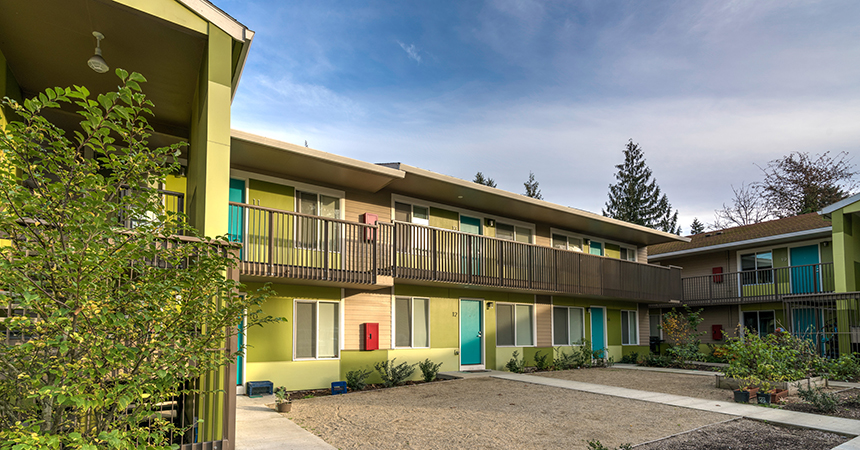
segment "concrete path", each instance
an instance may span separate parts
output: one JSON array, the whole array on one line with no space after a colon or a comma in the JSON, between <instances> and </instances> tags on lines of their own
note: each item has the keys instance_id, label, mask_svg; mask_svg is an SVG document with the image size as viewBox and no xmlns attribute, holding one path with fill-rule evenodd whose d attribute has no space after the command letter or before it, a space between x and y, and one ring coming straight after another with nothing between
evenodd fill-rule
<instances>
[{"instance_id":1,"label":"concrete path","mask_svg":"<svg viewBox=\"0 0 860 450\"><path fill-rule=\"evenodd\" d=\"M491 375L495 378L541 385L656 403L718 413L768 422L782 425L815 429L855 437L860 436L860 421L849 419L783 410L744 404L703 399L588 383L522 374L503 373ZM836 448L840 450L860 450L860 438L856 438Z\"/></svg>"},{"instance_id":2,"label":"concrete path","mask_svg":"<svg viewBox=\"0 0 860 450\"><path fill-rule=\"evenodd\" d=\"M242 395L237 397L236 432L236 450L266 450L289 449L311 450L322 449L336 449L315 435L307 431L265 405L276 402L274 396L270 395L257 398L252 398Z\"/></svg>"}]
</instances>

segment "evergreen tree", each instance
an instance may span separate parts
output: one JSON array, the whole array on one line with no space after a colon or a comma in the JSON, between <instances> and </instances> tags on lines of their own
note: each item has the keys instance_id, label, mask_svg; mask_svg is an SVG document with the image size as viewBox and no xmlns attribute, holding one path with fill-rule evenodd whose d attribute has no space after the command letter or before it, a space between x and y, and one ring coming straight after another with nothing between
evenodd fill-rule
<instances>
[{"instance_id":1,"label":"evergreen tree","mask_svg":"<svg viewBox=\"0 0 860 450\"><path fill-rule=\"evenodd\" d=\"M522 195L526 195L527 197L534 198L539 200L543 200L541 192L539 188L539 182L536 181L533 172L530 171L529 177L528 181L524 183L525 188L526 192Z\"/></svg>"},{"instance_id":2,"label":"evergreen tree","mask_svg":"<svg viewBox=\"0 0 860 450\"><path fill-rule=\"evenodd\" d=\"M696 218L694 218L694 220L691 225L690 230L690 234L693 235L699 234L705 231L705 225Z\"/></svg>"},{"instance_id":3,"label":"evergreen tree","mask_svg":"<svg viewBox=\"0 0 860 450\"><path fill-rule=\"evenodd\" d=\"M491 187L495 188L497 186L495 182L492 178L486 177L479 171L475 176L473 182Z\"/></svg>"},{"instance_id":4,"label":"evergreen tree","mask_svg":"<svg viewBox=\"0 0 860 450\"><path fill-rule=\"evenodd\" d=\"M624 163L615 166L618 170L615 176L618 182L610 186L609 199L606 204L606 209L602 211L602 215L625 221L676 234L680 234L681 230L677 224L678 218L678 210L673 211L666 195L662 193L652 176L652 171L647 167L641 147L630 139L624 151Z\"/></svg>"}]
</instances>

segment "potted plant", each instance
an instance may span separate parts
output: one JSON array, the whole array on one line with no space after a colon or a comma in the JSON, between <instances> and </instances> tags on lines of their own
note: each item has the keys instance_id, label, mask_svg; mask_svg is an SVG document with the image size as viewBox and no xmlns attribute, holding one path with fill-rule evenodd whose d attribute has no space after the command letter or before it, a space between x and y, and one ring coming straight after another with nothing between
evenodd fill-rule
<instances>
[{"instance_id":1,"label":"potted plant","mask_svg":"<svg viewBox=\"0 0 860 450\"><path fill-rule=\"evenodd\" d=\"M755 385L756 380L752 377L747 377L745 378L740 378L739 381L740 381L739 388L733 391L734 393L734 401L740 403L749 403L750 397L756 395L759 389Z\"/></svg>"},{"instance_id":2,"label":"potted plant","mask_svg":"<svg viewBox=\"0 0 860 450\"><path fill-rule=\"evenodd\" d=\"M286 388L284 386L280 386L274 389L274 393L276 397L276 401L277 411L280 413L286 413L291 411L291 401L287 392Z\"/></svg>"},{"instance_id":3,"label":"potted plant","mask_svg":"<svg viewBox=\"0 0 860 450\"><path fill-rule=\"evenodd\" d=\"M771 393L772 387L771 383L765 380L759 381L759 386L760 390L756 394L757 404L768 405L772 402Z\"/></svg>"}]
</instances>

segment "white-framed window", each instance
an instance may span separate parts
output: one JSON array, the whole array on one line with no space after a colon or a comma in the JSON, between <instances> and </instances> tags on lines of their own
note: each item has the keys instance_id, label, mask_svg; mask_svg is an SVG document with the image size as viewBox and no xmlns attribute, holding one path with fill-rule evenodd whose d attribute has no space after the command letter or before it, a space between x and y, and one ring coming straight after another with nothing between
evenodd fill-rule
<instances>
[{"instance_id":1,"label":"white-framed window","mask_svg":"<svg viewBox=\"0 0 860 450\"><path fill-rule=\"evenodd\" d=\"M326 233L328 233L329 249L333 251L339 251L338 240L342 224L335 222L330 222L308 217L296 217L296 238L297 246L301 248L320 249ZM340 199L322 194L296 190L296 211L302 214L334 219L340 219Z\"/></svg>"},{"instance_id":2,"label":"white-framed window","mask_svg":"<svg viewBox=\"0 0 860 450\"><path fill-rule=\"evenodd\" d=\"M638 328L637 311L629 310L621 310L621 317L622 339L622 345L639 345L638 332Z\"/></svg>"},{"instance_id":3,"label":"white-framed window","mask_svg":"<svg viewBox=\"0 0 860 450\"><path fill-rule=\"evenodd\" d=\"M584 241L580 238L556 233L552 233L552 246L557 249L570 250L581 252L583 251L582 242Z\"/></svg>"},{"instance_id":4,"label":"white-framed window","mask_svg":"<svg viewBox=\"0 0 860 450\"><path fill-rule=\"evenodd\" d=\"M411 223L420 225L429 226L429 207L418 205L399 202L395 202L395 220L397 221Z\"/></svg>"},{"instance_id":5,"label":"white-framed window","mask_svg":"<svg viewBox=\"0 0 860 450\"><path fill-rule=\"evenodd\" d=\"M340 303L331 301L301 300L295 300L294 321L294 359L335 359L339 358L340 342Z\"/></svg>"},{"instance_id":6,"label":"white-framed window","mask_svg":"<svg viewBox=\"0 0 860 450\"><path fill-rule=\"evenodd\" d=\"M622 246L620 250L620 259L628 261L636 261L636 250L631 248L625 247Z\"/></svg>"},{"instance_id":7,"label":"white-framed window","mask_svg":"<svg viewBox=\"0 0 860 450\"><path fill-rule=\"evenodd\" d=\"M582 345L584 341L584 309L577 307L553 306L553 345Z\"/></svg>"},{"instance_id":8,"label":"white-framed window","mask_svg":"<svg viewBox=\"0 0 860 450\"><path fill-rule=\"evenodd\" d=\"M533 346L535 341L534 332L535 328L534 321L533 305L523 304L501 303L497 303L496 309L497 327L496 332L497 346Z\"/></svg>"},{"instance_id":9,"label":"white-framed window","mask_svg":"<svg viewBox=\"0 0 860 450\"><path fill-rule=\"evenodd\" d=\"M768 269L773 269L773 255L771 250L761 252L741 254L740 258L742 271L747 272L742 274L742 281L744 285L757 284L768 284L773 283L773 271Z\"/></svg>"},{"instance_id":10,"label":"white-framed window","mask_svg":"<svg viewBox=\"0 0 860 450\"><path fill-rule=\"evenodd\" d=\"M744 327L752 332L755 332L762 337L775 331L775 311L772 310L768 311L742 311L742 320Z\"/></svg>"},{"instance_id":11,"label":"white-framed window","mask_svg":"<svg viewBox=\"0 0 860 450\"><path fill-rule=\"evenodd\" d=\"M524 243L532 244L532 230L528 228L504 223L497 222L496 227L496 238Z\"/></svg>"},{"instance_id":12,"label":"white-framed window","mask_svg":"<svg viewBox=\"0 0 860 450\"><path fill-rule=\"evenodd\" d=\"M395 297L395 347L427 348L430 346L429 337L429 298Z\"/></svg>"}]
</instances>

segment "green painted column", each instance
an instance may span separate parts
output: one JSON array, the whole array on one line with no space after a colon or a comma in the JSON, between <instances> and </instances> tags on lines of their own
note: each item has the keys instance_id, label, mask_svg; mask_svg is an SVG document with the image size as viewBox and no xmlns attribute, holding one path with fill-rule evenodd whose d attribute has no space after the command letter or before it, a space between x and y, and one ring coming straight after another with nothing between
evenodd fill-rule
<instances>
[{"instance_id":1,"label":"green painted column","mask_svg":"<svg viewBox=\"0 0 860 450\"><path fill-rule=\"evenodd\" d=\"M837 210L831 214L832 227L835 288L836 292L850 292L856 290L856 283L854 272L855 248L856 244L853 231L853 217L849 214L844 214L843 210Z\"/></svg>"},{"instance_id":2,"label":"green painted column","mask_svg":"<svg viewBox=\"0 0 860 450\"><path fill-rule=\"evenodd\" d=\"M11 70L4 55L0 51L0 100L4 97L8 97L17 101L23 101L22 95L20 87ZM8 116L8 111L4 111L4 108L0 107L0 129L3 129L10 119Z\"/></svg>"},{"instance_id":3,"label":"green painted column","mask_svg":"<svg viewBox=\"0 0 860 450\"><path fill-rule=\"evenodd\" d=\"M210 24L209 29L209 40L204 61L201 68L192 117L191 140L189 150L188 188L189 192L189 220L203 234L210 237L226 235L228 231L228 216L230 157L230 118L232 70L231 66L232 40L225 32Z\"/></svg>"}]
</instances>

